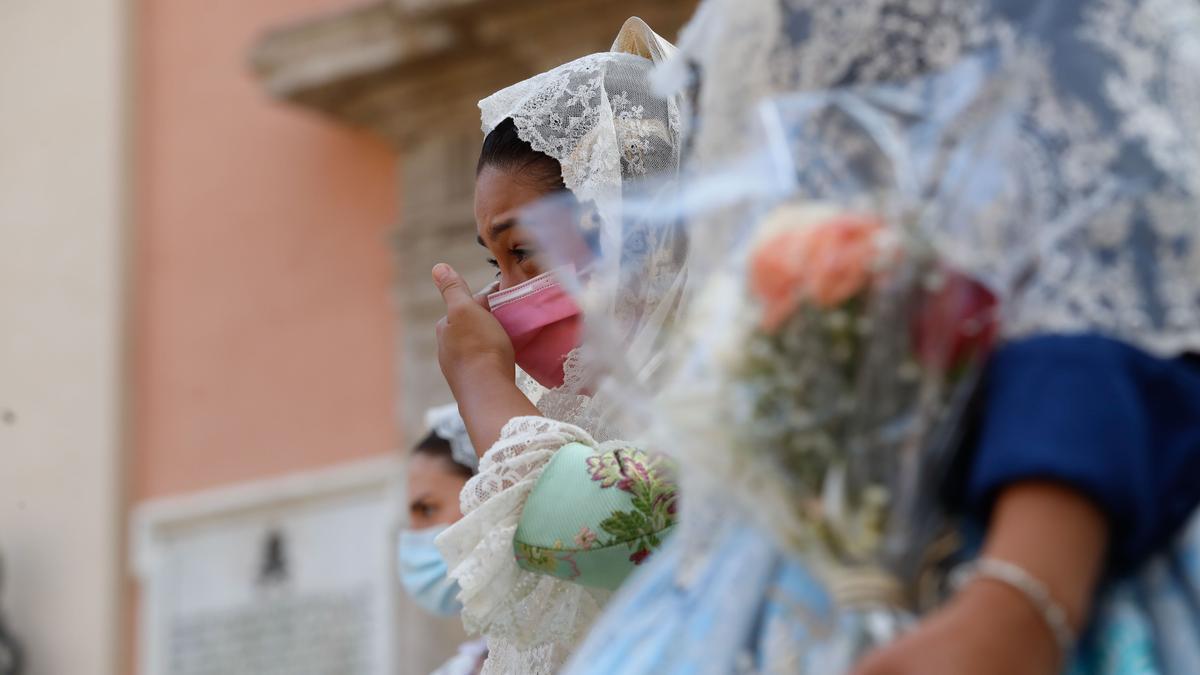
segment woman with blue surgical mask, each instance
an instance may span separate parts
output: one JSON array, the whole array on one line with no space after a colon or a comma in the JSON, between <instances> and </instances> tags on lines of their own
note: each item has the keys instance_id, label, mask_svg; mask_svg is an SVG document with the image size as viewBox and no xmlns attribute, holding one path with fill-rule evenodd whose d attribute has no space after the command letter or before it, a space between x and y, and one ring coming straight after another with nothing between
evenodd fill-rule
<instances>
[{"instance_id":1,"label":"woman with blue surgical mask","mask_svg":"<svg viewBox=\"0 0 1200 675\"><path fill-rule=\"evenodd\" d=\"M413 449L407 467L408 527L400 532L398 546L398 566L401 583L408 594L421 608L437 616L456 616L462 607L458 599L459 587L447 574L448 566L434 544L434 539L450 525L462 518L459 502L459 495L465 483L477 471L478 460L455 404L430 409L425 418L430 431ZM484 640L473 640L460 646L457 654L437 670L433 675L473 675L479 671L487 653Z\"/></svg>"}]
</instances>

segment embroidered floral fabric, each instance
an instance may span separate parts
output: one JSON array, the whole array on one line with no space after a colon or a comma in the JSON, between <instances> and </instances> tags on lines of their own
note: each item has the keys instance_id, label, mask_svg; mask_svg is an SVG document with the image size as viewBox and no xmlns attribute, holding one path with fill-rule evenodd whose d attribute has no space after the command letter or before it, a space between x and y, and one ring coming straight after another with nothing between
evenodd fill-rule
<instances>
[{"instance_id":1,"label":"embroidered floral fabric","mask_svg":"<svg viewBox=\"0 0 1200 675\"><path fill-rule=\"evenodd\" d=\"M613 590L658 548L675 523L676 491L664 458L626 447L599 449L576 443L564 446L545 469L528 499L514 539L517 562L523 568L583 584Z\"/></svg>"}]
</instances>

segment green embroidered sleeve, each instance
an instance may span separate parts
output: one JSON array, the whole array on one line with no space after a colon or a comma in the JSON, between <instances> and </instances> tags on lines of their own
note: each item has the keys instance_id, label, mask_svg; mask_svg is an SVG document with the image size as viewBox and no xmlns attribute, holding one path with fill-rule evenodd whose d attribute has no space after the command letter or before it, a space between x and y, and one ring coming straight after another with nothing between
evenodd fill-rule
<instances>
[{"instance_id":1,"label":"green embroidered sleeve","mask_svg":"<svg viewBox=\"0 0 1200 675\"><path fill-rule=\"evenodd\" d=\"M521 568L573 581L584 585L614 589L661 544L675 524L676 488L665 459L634 449L622 449L600 453L585 444L572 443L562 447L544 469L527 501L514 538L515 555Z\"/></svg>"}]
</instances>

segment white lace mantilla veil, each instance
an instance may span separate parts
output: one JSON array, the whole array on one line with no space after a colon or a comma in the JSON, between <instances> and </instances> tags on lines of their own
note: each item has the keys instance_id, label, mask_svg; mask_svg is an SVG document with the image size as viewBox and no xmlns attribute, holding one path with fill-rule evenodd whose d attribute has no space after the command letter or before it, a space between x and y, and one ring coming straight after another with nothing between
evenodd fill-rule
<instances>
[{"instance_id":1,"label":"white lace mantilla veil","mask_svg":"<svg viewBox=\"0 0 1200 675\"><path fill-rule=\"evenodd\" d=\"M1020 148L1008 154L1011 210L1029 217L1017 222L999 215L939 234L948 254L1009 293L1005 330L1010 339L1040 333L1101 332L1163 357L1200 349L1200 4L1192 0L791 0L705 0L679 39L680 56L656 75L663 92L697 84L695 133L688 140L687 171L709 171L752 149L760 104L773 97L889 82L903 83L917 76L942 71L987 47L1020 54L1033 68L1012 143ZM714 252L729 246L716 223L705 228L711 250L692 249L696 268L713 266ZM996 269L1017 258L1034 263L1020 270ZM863 143L862 135L824 142ZM1029 275L1018 282L1009 277L1017 273ZM724 219L726 232L736 217Z\"/></svg>"},{"instance_id":2,"label":"white lace mantilla veil","mask_svg":"<svg viewBox=\"0 0 1200 675\"><path fill-rule=\"evenodd\" d=\"M625 356L623 365L639 372L655 366L662 340L683 290L686 243L678 230L648 217L655 201L669 202L680 165L682 95L659 96L649 82L647 74L677 53L675 47L633 16L624 24L610 51L589 55L499 91L479 103L484 134L511 117L521 137L535 149L559 161L566 187L591 215L584 218L599 246L587 286L578 290L590 339L568 359L565 385L549 392L525 375L520 377L522 388L548 418L572 421L604 441L614 437L610 419L619 414L594 396L579 396L584 379L595 385L593 369L610 365L608 359L597 365L589 355L588 344L619 342ZM626 213L625 205L636 201L635 213ZM537 208L528 213L528 220L538 221Z\"/></svg>"},{"instance_id":3,"label":"white lace mantilla veil","mask_svg":"<svg viewBox=\"0 0 1200 675\"><path fill-rule=\"evenodd\" d=\"M597 616L609 593L518 568L513 552L513 538L526 498L547 462L562 445L578 441L603 449L623 437L613 402L597 383L590 335L620 336L629 369L640 372L654 367L661 334L672 316L683 286L684 241L676 232L660 227L644 227L623 215L622 206L627 195L641 194L647 185L665 191L679 168L680 115L678 98L654 94L647 75L675 49L636 17L625 23L610 52L588 55L500 91L480 102L484 134L511 117L522 140L561 163L565 187L590 216L586 221L599 251L580 298L586 323L584 343L567 357L564 385L548 391L519 372L519 384L544 416L512 419L498 442L482 456L478 474L465 486L460 500L464 517L437 540L462 590L463 622L469 632L485 634L490 650L484 673L547 674L557 672Z\"/></svg>"}]
</instances>

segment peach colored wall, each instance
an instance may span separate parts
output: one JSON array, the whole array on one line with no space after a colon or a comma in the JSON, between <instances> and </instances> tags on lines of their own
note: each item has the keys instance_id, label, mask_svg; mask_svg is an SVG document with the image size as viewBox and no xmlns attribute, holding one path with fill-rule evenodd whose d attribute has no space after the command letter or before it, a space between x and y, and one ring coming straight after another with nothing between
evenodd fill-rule
<instances>
[{"instance_id":1,"label":"peach colored wall","mask_svg":"<svg viewBox=\"0 0 1200 675\"><path fill-rule=\"evenodd\" d=\"M251 44L263 29L347 5L346 0L142 0L138 6L135 203L136 211L131 492L136 501L310 468L394 450L394 321L389 292L393 276L387 235L397 216L396 156L384 143L341 129L333 123L269 100L246 67Z\"/></svg>"}]
</instances>

